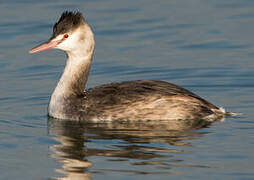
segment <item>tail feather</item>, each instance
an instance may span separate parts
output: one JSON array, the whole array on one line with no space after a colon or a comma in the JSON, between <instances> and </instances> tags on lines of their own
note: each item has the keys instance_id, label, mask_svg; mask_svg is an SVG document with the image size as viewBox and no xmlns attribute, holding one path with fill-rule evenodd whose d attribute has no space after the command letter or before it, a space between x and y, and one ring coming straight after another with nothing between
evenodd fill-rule
<instances>
[{"instance_id":1,"label":"tail feather","mask_svg":"<svg viewBox=\"0 0 254 180\"><path fill-rule=\"evenodd\" d=\"M219 109L221 113L225 116L238 116L242 115L242 113L228 112L223 108L221 106Z\"/></svg>"},{"instance_id":2,"label":"tail feather","mask_svg":"<svg viewBox=\"0 0 254 180\"><path fill-rule=\"evenodd\" d=\"M208 121L212 122L219 121L224 121L226 116L237 116L241 115L241 113L227 112L224 108L220 107L220 108L213 109L211 110L215 113L209 115L204 118L205 119Z\"/></svg>"}]
</instances>

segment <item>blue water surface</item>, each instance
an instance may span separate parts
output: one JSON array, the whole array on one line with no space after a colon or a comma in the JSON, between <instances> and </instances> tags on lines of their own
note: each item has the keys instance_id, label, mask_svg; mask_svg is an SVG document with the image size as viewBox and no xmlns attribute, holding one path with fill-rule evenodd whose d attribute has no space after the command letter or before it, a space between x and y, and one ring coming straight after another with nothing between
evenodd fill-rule
<instances>
[{"instance_id":1,"label":"blue water surface","mask_svg":"<svg viewBox=\"0 0 254 180\"><path fill-rule=\"evenodd\" d=\"M175 179L210 179L247 180L254 179L254 142L254 97L253 93L254 85L254 37L254 1L248 0L202 0L173 0L169 1L159 0L155 1L149 0L124 1L114 0L103 1L99 0L52 1L48 0L1 0L0 11L0 124L0 167L1 179L19 180L40 179L109 179L113 180L142 179L152 180ZM83 124L53 120L47 118L47 105L51 94L60 76L65 64L65 54L58 50L47 51L32 55L28 54L29 49L49 38L52 33L52 27L64 10L80 10L94 30L96 42L95 55L87 87L91 87L105 83L143 79L165 80L180 85L196 93L220 107L224 107L227 111L240 112L240 116L227 118L223 121L215 123L205 128L181 131L172 130L172 126L164 122L156 123L108 123Z\"/></svg>"}]
</instances>

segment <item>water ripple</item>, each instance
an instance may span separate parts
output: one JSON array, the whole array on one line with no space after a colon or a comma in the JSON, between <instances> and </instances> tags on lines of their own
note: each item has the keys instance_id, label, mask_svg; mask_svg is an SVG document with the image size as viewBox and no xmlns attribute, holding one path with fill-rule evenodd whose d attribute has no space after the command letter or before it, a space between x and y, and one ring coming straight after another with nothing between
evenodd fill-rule
<instances>
[{"instance_id":1,"label":"water ripple","mask_svg":"<svg viewBox=\"0 0 254 180\"><path fill-rule=\"evenodd\" d=\"M208 42L193 44L181 46L177 46L176 48L184 49L188 50L197 49L205 49L203 50L210 49L216 50L233 49L245 49L250 47L250 45L240 44L233 44L232 42L226 41L216 41L214 42Z\"/></svg>"}]
</instances>

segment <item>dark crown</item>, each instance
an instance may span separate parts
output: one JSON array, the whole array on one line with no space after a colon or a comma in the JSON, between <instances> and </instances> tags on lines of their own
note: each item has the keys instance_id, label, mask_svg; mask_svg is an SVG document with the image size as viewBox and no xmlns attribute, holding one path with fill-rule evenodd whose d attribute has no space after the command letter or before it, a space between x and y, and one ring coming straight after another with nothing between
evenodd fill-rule
<instances>
[{"instance_id":1,"label":"dark crown","mask_svg":"<svg viewBox=\"0 0 254 180\"><path fill-rule=\"evenodd\" d=\"M58 22L56 23L55 24L53 30L53 37L55 37L60 34L63 34L70 31L75 29L76 28L83 22L84 22L84 17L83 19L82 13L78 12L64 11L66 12L63 12Z\"/></svg>"}]
</instances>

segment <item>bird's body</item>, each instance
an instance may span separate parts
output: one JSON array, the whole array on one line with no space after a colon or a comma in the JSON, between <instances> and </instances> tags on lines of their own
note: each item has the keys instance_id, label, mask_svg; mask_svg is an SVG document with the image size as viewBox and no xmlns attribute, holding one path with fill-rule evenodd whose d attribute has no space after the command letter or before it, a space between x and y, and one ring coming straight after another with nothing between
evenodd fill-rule
<instances>
[{"instance_id":1,"label":"bird's body","mask_svg":"<svg viewBox=\"0 0 254 180\"><path fill-rule=\"evenodd\" d=\"M89 120L95 121L108 120L160 120L183 119L188 119L203 118L208 120L212 120L220 117L223 115L220 109L192 93L176 85L161 81L145 80L140 81L135 81L107 84L99 86L89 89L82 93L78 94L71 94L70 96L62 97L60 98L66 103L58 103L62 105L56 105L55 111L52 111L52 107L49 106L49 111L52 116L62 119Z\"/></svg>"},{"instance_id":2,"label":"bird's body","mask_svg":"<svg viewBox=\"0 0 254 180\"><path fill-rule=\"evenodd\" d=\"M134 81L129 81L118 83L107 84L95 87L84 91L88 77L92 60L94 49L94 38L93 33L90 27L85 21L80 13L64 12L59 21L55 24L53 34L49 41L31 50L30 53L38 52L44 50L54 48L62 49L67 53L68 57L65 69L51 97L48 108L48 112L50 116L61 119L103 121L108 120L112 121L117 120L145 120L198 119L213 121L226 115L224 111L191 92L183 88L167 82L150 80Z\"/></svg>"}]
</instances>

